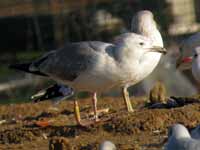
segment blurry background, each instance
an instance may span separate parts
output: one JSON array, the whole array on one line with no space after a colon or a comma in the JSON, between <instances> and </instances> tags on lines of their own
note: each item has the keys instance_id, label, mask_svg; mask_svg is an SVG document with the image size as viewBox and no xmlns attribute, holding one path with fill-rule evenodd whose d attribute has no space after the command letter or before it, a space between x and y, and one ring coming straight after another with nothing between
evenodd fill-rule
<instances>
[{"instance_id":1,"label":"blurry background","mask_svg":"<svg viewBox=\"0 0 200 150\"><path fill-rule=\"evenodd\" d=\"M8 65L13 63L30 61L47 51L61 47L67 42L74 42L88 40L100 40L108 42L112 41L113 37L119 34L126 32L130 29L131 18L137 11L145 9L151 10L154 14L160 30L162 34L165 46L169 52L168 56L164 58L154 72L145 81L130 89L134 95L142 95L148 93L149 89L154 85L157 80L165 83L169 95L186 96L196 93L196 86L191 74L190 70L183 73L175 70L174 65L174 61L178 51L178 44L186 37L193 33L200 31L200 0L113 0L0 0L0 49L0 104L11 103L16 103L29 101L29 97L37 91L54 82L45 80L41 78L8 69ZM111 92L112 95L118 95L117 92Z\"/></svg>"}]
</instances>

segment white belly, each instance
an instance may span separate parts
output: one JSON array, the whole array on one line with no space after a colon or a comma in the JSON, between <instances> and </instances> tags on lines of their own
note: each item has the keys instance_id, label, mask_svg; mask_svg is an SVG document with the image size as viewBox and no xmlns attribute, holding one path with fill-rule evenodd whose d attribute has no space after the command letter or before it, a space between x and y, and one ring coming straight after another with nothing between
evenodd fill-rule
<instances>
[{"instance_id":1,"label":"white belly","mask_svg":"<svg viewBox=\"0 0 200 150\"><path fill-rule=\"evenodd\" d=\"M69 81L65 81L57 79L57 81L61 82L62 84L66 84L74 88L79 91L101 92L106 91L114 87L119 87L127 85L133 85L139 82L149 75L157 65L160 59L161 54L155 55L155 53L151 55L153 55L153 58L150 54L146 57L145 58L145 63L141 63L140 65L138 61L133 61L128 64L122 64L118 64L114 63L112 59L106 59L106 61L103 60L105 59L101 59L101 62L99 62L94 65L95 67L90 68L87 70L81 73L75 80L71 82Z\"/></svg>"}]
</instances>

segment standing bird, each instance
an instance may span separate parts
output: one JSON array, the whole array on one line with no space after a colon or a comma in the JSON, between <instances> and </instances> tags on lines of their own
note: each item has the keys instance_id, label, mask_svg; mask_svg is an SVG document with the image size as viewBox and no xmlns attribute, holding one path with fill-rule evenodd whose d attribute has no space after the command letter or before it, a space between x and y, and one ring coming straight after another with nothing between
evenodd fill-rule
<instances>
[{"instance_id":1,"label":"standing bird","mask_svg":"<svg viewBox=\"0 0 200 150\"><path fill-rule=\"evenodd\" d=\"M184 60L187 60L187 64L188 63L192 64L192 73L195 79L199 82L200 82L200 46L193 48L192 51L192 56L189 56L182 58L182 62L184 62Z\"/></svg>"},{"instance_id":2,"label":"standing bird","mask_svg":"<svg viewBox=\"0 0 200 150\"><path fill-rule=\"evenodd\" d=\"M133 32L147 37L151 39L154 45L159 47L163 47L163 42L162 37L158 29L153 15L151 11L145 10L141 10L143 11L140 11L133 16L131 24L131 32ZM151 53L149 54L144 56L143 59L148 60L147 62L151 62L148 64L146 64L146 73L142 75L140 79L136 80L138 81L133 83L129 82L128 82L123 86L122 91L123 97L125 101L127 108L127 109L129 112L133 112L133 109L130 101L129 94L127 90L128 87L139 82L149 75L155 68L158 64L160 60L162 54L160 53ZM116 40L117 42L117 39Z\"/></svg>"},{"instance_id":3,"label":"standing bird","mask_svg":"<svg viewBox=\"0 0 200 150\"><path fill-rule=\"evenodd\" d=\"M168 141L166 145L165 150L200 150L200 141L192 138L191 137L186 127L180 124L176 124L174 125L173 125L169 131L168 135L169 137L168 136Z\"/></svg>"},{"instance_id":4,"label":"standing bird","mask_svg":"<svg viewBox=\"0 0 200 150\"><path fill-rule=\"evenodd\" d=\"M163 46L163 41L160 33L158 29L157 28L156 23L154 19L153 15L150 11L146 10L142 10L144 11L140 11L133 16L131 26L131 32L133 32L151 38L151 39L156 46L164 47ZM147 59L152 62L150 63L148 67L149 69L148 73L147 73L143 76L142 76L140 80L138 78L137 82L139 82L145 78L145 76L149 75L157 65L160 59L161 55L161 53L152 53L152 54L147 56L143 59ZM122 92L123 98L125 102L126 107L128 112L133 112L133 109L130 101L129 94L127 90L128 87L132 85L130 82L129 82L122 87ZM124 37L123 33L122 35L118 36L115 38L113 43L116 44L122 39L124 38L123 35ZM47 94L51 95L51 93L49 93ZM132 84L136 84L136 81L135 83ZM60 87L62 86L61 84Z\"/></svg>"},{"instance_id":5,"label":"standing bird","mask_svg":"<svg viewBox=\"0 0 200 150\"><path fill-rule=\"evenodd\" d=\"M200 46L200 32L197 33L192 35L186 39L184 40L183 41L180 46L179 51L179 55L176 62L176 67L182 70L191 69L191 64L192 54L192 50L196 47Z\"/></svg>"},{"instance_id":6,"label":"standing bird","mask_svg":"<svg viewBox=\"0 0 200 150\"><path fill-rule=\"evenodd\" d=\"M29 63L20 64L12 65L10 67L27 72L38 75L49 77L58 82L64 85L68 85L77 91L87 91L93 93L93 98L92 98L94 105L95 122L99 121L97 113L97 91L102 92L116 86L122 87L125 85L132 85L145 78L154 68L152 68L153 61L156 60L157 54L166 53L166 51L163 47L155 46L151 39L147 37L133 33L126 33L121 35L117 43L113 44L96 41L91 41L72 43L68 43L62 48L57 50L51 51L34 61ZM88 125L81 122L81 120L78 108L78 103L76 98L74 99L75 109L75 114L76 120L79 125ZM154 59L150 59L152 56Z\"/></svg>"}]
</instances>

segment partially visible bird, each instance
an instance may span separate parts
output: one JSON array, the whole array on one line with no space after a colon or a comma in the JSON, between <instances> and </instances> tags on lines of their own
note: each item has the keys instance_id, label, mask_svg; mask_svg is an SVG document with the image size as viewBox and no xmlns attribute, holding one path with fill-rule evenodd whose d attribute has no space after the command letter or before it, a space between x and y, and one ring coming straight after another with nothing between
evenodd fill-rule
<instances>
[{"instance_id":1,"label":"partially visible bird","mask_svg":"<svg viewBox=\"0 0 200 150\"><path fill-rule=\"evenodd\" d=\"M200 83L200 45L199 47L195 47L192 51L193 56L192 57L192 73L195 79Z\"/></svg>"},{"instance_id":2,"label":"partially visible bird","mask_svg":"<svg viewBox=\"0 0 200 150\"><path fill-rule=\"evenodd\" d=\"M192 52L191 56L188 56L181 59L186 60L187 60L187 63L190 63L192 67L192 73L195 79L200 83L200 46L196 47L195 47L191 50Z\"/></svg>"},{"instance_id":3,"label":"partially visible bird","mask_svg":"<svg viewBox=\"0 0 200 150\"><path fill-rule=\"evenodd\" d=\"M168 141L166 145L165 150L200 150L200 141L192 138L191 137L189 133L189 132L186 127L181 124L176 124L172 126L169 131L168 135L169 137L168 136Z\"/></svg>"},{"instance_id":4,"label":"partially visible bird","mask_svg":"<svg viewBox=\"0 0 200 150\"><path fill-rule=\"evenodd\" d=\"M191 131L191 137L195 139L200 139L200 125L199 125Z\"/></svg>"},{"instance_id":5,"label":"partially visible bird","mask_svg":"<svg viewBox=\"0 0 200 150\"><path fill-rule=\"evenodd\" d=\"M73 89L68 86L67 86L60 84L54 84L47 88L42 90L31 96L31 100L36 103L41 101L50 100L54 103L57 103L65 99L72 97L74 94L74 93Z\"/></svg>"},{"instance_id":6,"label":"partially visible bird","mask_svg":"<svg viewBox=\"0 0 200 150\"><path fill-rule=\"evenodd\" d=\"M196 33L188 37L187 39L183 40L180 46L179 51L179 55L176 62L176 67L182 70L190 69L191 67L192 52L192 48L193 49L196 47L200 46L200 32L199 32L197 33Z\"/></svg>"},{"instance_id":7,"label":"partially visible bird","mask_svg":"<svg viewBox=\"0 0 200 150\"><path fill-rule=\"evenodd\" d=\"M164 46L162 37L160 32L158 28L152 12L148 10L143 10L138 12L133 16L131 24L131 32L132 32L143 35L147 37L152 39L152 40L155 45L163 47Z\"/></svg>"},{"instance_id":8,"label":"partially visible bird","mask_svg":"<svg viewBox=\"0 0 200 150\"><path fill-rule=\"evenodd\" d=\"M114 144L110 141L105 141L101 143L99 147L99 150L116 150L117 149L115 145L116 144Z\"/></svg>"}]
</instances>

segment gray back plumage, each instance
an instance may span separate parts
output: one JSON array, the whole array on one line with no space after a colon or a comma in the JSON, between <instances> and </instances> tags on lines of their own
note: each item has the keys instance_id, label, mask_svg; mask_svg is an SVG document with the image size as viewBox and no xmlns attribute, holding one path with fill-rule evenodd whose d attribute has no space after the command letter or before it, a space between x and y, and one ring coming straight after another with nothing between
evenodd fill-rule
<instances>
[{"instance_id":1,"label":"gray back plumage","mask_svg":"<svg viewBox=\"0 0 200 150\"><path fill-rule=\"evenodd\" d=\"M67 44L62 48L56 51L53 51L42 57L33 63L33 66L38 69L42 72L50 76L55 77L59 77L59 79L67 80L72 81L77 78L77 77L80 73L81 72L85 71L89 67L94 64L96 53L106 50L101 48L101 47L107 43L105 43L96 41L93 41L89 42L85 42L69 43Z\"/></svg>"}]
</instances>

